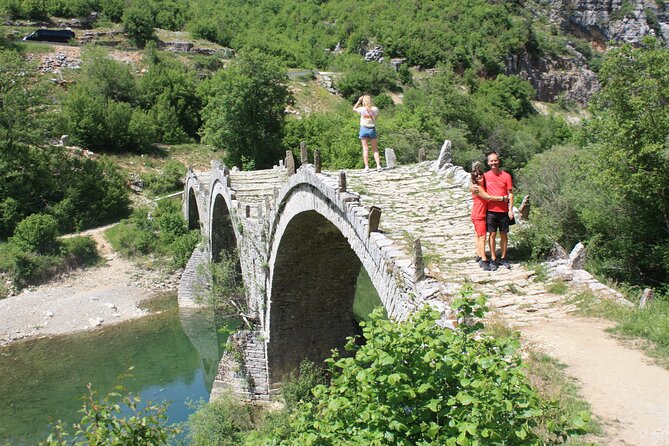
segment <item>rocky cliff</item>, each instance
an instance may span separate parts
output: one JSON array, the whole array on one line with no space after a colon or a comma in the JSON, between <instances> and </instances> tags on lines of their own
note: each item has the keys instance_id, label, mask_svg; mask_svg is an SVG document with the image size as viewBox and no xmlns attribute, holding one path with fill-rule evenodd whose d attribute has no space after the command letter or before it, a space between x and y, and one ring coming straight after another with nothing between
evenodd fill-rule
<instances>
[{"instance_id":1,"label":"rocky cliff","mask_svg":"<svg viewBox=\"0 0 669 446\"><path fill-rule=\"evenodd\" d=\"M650 35L659 38L669 45L669 15L667 5L664 0L552 0L550 7L550 21L565 31L583 37L606 47L610 41L619 42L639 43L646 36Z\"/></svg>"},{"instance_id":2,"label":"rocky cliff","mask_svg":"<svg viewBox=\"0 0 669 446\"><path fill-rule=\"evenodd\" d=\"M577 104L582 107L586 105L593 94L600 89L596 74L588 68L587 62L582 54L570 47L566 47L567 55L546 58L524 52L520 55L514 55L506 58L506 73L516 75L530 82L537 92L536 100L547 102L557 102L561 95L568 102Z\"/></svg>"}]
</instances>

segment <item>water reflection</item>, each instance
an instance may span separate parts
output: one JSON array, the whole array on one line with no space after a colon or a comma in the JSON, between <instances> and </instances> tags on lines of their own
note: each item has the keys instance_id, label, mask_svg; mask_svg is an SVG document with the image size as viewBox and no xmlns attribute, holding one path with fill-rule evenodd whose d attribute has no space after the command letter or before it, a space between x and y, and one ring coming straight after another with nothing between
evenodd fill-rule
<instances>
[{"instance_id":1,"label":"water reflection","mask_svg":"<svg viewBox=\"0 0 669 446\"><path fill-rule=\"evenodd\" d=\"M229 330L234 323L207 312L178 312L175 296L170 296L170 308L144 318L91 332L15 343L0 349L0 444L33 444L45 438L53 421L60 419L69 424L80 419L81 396L86 393L86 385L90 382L99 395L107 393L119 384L119 378L132 366L132 375L121 382L128 390L141 396L143 401L173 401L167 413L171 422L184 421L192 410L185 404L186 400L207 399L215 376L226 335L219 333L219 328L225 327Z\"/></svg>"}]
</instances>

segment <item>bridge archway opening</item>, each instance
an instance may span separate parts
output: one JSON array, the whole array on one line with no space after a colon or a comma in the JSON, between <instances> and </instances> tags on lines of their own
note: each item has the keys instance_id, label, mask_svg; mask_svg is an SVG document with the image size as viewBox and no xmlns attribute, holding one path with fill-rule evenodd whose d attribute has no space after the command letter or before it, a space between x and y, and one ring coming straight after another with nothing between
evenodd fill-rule
<instances>
[{"instance_id":1,"label":"bridge archway opening","mask_svg":"<svg viewBox=\"0 0 669 446\"><path fill-rule=\"evenodd\" d=\"M354 303L360 274L364 269L360 260L341 231L327 219L315 211L306 211L294 216L283 233L275 256L271 284L271 300L269 320L269 331L271 335L267 345L270 386L278 384L292 371L296 370L302 360L307 359L318 364L330 356L333 347L343 352L347 337L361 333L354 311ZM369 295L369 287L374 288L369 279L367 290ZM375 299L380 302L377 294Z\"/></svg>"},{"instance_id":2,"label":"bridge archway opening","mask_svg":"<svg viewBox=\"0 0 669 446\"><path fill-rule=\"evenodd\" d=\"M211 237L211 250L212 260L215 262L221 261L222 255L232 255L237 256L235 251L237 247L237 242L229 209L223 196L219 194L220 195L216 195L212 209L210 239ZM240 266L237 270L241 271Z\"/></svg>"},{"instance_id":3,"label":"bridge archway opening","mask_svg":"<svg viewBox=\"0 0 669 446\"><path fill-rule=\"evenodd\" d=\"M188 202L188 226L190 230L196 229L200 230L200 217L195 194L194 189L190 187L189 191Z\"/></svg>"}]
</instances>

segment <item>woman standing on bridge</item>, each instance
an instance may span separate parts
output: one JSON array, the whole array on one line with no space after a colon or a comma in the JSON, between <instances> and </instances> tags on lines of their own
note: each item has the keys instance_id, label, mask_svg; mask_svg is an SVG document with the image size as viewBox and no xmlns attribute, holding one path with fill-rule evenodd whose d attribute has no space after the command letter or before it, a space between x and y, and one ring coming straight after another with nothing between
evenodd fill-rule
<instances>
[{"instance_id":1,"label":"woman standing on bridge","mask_svg":"<svg viewBox=\"0 0 669 446\"><path fill-rule=\"evenodd\" d=\"M497 270L497 265L493 262L487 260L485 248L486 232L486 220L488 201L505 201L509 197L501 196L491 196L486 191L486 184L482 164L477 161L472 165L471 178L473 184L478 185L477 191L472 193L473 203L471 216L475 231L475 241L477 261L483 270L488 271L493 271Z\"/></svg>"},{"instance_id":2,"label":"woman standing on bridge","mask_svg":"<svg viewBox=\"0 0 669 446\"><path fill-rule=\"evenodd\" d=\"M371 141L377 171L381 171L380 156L378 151L376 127L376 119L379 113L378 108L373 106L371 96L365 95L359 98L353 108L355 112L360 114L360 127L359 138L361 141L363 153L364 169L365 172L369 171L369 155L368 142Z\"/></svg>"}]
</instances>

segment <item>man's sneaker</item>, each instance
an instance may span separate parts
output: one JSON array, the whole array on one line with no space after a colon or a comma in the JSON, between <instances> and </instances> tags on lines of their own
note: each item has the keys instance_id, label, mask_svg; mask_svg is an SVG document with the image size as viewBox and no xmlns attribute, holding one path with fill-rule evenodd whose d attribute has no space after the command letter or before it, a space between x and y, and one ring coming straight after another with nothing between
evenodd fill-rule
<instances>
[{"instance_id":1,"label":"man's sneaker","mask_svg":"<svg viewBox=\"0 0 669 446\"><path fill-rule=\"evenodd\" d=\"M369 167L364 167L363 170L363 172L369 172Z\"/></svg>"},{"instance_id":2,"label":"man's sneaker","mask_svg":"<svg viewBox=\"0 0 669 446\"><path fill-rule=\"evenodd\" d=\"M511 265L507 258L503 258L499 261L499 265L504 267L508 269L511 269Z\"/></svg>"},{"instance_id":3,"label":"man's sneaker","mask_svg":"<svg viewBox=\"0 0 669 446\"><path fill-rule=\"evenodd\" d=\"M490 266L488 262L481 259L481 260L478 261L480 267L485 271L490 271Z\"/></svg>"},{"instance_id":4,"label":"man's sneaker","mask_svg":"<svg viewBox=\"0 0 669 446\"><path fill-rule=\"evenodd\" d=\"M491 259L484 263L489 267L483 269L487 271L497 271L497 265L495 265L495 261Z\"/></svg>"},{"instance_id":5,"label":"man's sneaker","mask_svg":"<svg viewBox=\"0 0 669 446\"><path fill-rule=\"evenodd\" d=\"M482 259L480 256L476 256L475 258L475 262L479 263Z\"/></svg>"}]
</instances>

